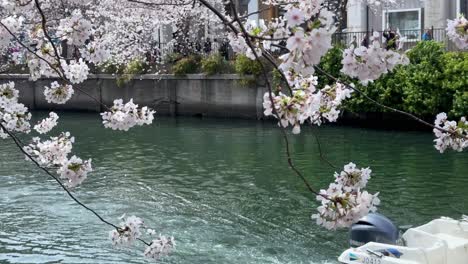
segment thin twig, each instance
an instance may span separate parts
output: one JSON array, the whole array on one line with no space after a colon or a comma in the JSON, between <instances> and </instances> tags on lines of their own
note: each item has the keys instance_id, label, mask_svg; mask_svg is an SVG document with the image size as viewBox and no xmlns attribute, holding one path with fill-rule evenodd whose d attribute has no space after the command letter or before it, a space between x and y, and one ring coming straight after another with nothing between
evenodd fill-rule
<instances>
[{"instance_id":1,"label":"thin twig","mask_svg":"<svg viewBox=\"0 0 468 264\"><path fill-rule=\"evenodd\" d=\"M284 127L280 125L280 129L282 133L285 143L285 149L289 166L295 173L303 182L306 186L309 191L315 195L322 195L315 190L305 177L294 164L293 161L290 149L290 145L287 133ZM275 105L273 97L273 93L272 89L271 84L268 78L265 67L260 60L259 56L256 51L255 48L249 38L246 38L246 42L256 59L259 63L262 69L262 73L266 81L269 92L269 97L271 102L273 106ZM230 0L232 10L234 14L234 19L239 22L240 29L243 34L248 35L247 31L239 19L236 9L232 0ZM274 106L273 109L273 113L276 118L280 121L280 117Z\"/></svg>"},{"instance_id":2,"label":"thin twig","mask_svg":"<svg viewBox=\"0 0 468 264\"><path fill-rule=\"evenodd\" d=\"M30 159L36 166L45 172L48 176L52 177L67 194L73 200L79 205L92 213L102 222L117 229L119 229L120 228L106 220L95 211L82 203L71 193L61 181L46 168L45 168L38 163L29 153L24 150L24 144L12 133L3 125L3 121L0 121L0 126L12 139L16 145L24 155Z\"/></svg>"}]
</instances>

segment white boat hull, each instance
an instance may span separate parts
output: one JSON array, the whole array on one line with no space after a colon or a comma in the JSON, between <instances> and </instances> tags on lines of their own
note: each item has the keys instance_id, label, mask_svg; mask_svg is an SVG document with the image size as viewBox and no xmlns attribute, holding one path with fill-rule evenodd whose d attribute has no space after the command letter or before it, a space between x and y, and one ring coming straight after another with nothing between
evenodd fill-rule
<instances>
[{"instance_id":1,"label":"white boat hull","mask_svg":"<svg viewBox=\"0 0 468 264\"><path fill-rule=\"evenodd\" d=\"M468 222L455 220L446 218L441 218L430 222L427 224L407 230L402 237L406 246L400 246L371 242L357 248L351 248L342 253L338 259L341 263L352 264L468 264Z\"/></svg>"}]
</instances>

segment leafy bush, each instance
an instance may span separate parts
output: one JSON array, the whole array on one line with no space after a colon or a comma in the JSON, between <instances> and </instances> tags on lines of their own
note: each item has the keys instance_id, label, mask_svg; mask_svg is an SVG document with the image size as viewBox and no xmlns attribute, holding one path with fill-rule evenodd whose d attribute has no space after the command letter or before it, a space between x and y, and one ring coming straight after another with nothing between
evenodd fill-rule
<instances>
[{"instance_id":1,"label":"leafy bush","mask_svg":"<svg viewBox=\"0 0 468 264\"><path fill-rule=\"evenodd\" d=\"M442 87L446 90L454 92L453 96L452 109L449 114L452 116L457 117L463 116L468 114L468 53L464 52L450 52L445 54L444 66L444 79L442 83Z\"/></svg>"},{"instance_id":2,"label":"leafy bush","mask_svg":"<svg viewBox=\"0 0 468 264\"><path fill-rule=\"evenodd\" d=\"M115 63L115 62L110 60L97 66L97 73L114 74L122 74L124 70L124 65Z\"/></svg>"},{"instance_id":3,"label":"leafy bush","mask_svg":"<svg viewBox=\"0 0 468 264\"><path fill-rule=\"evenodd\" d=\"M424 118L432 119L438 112L448 112L453 118L468 114L468 54L460 52L445 52L442 44L432 41L424 41L419 43L407 53L411 64L396 67L392 72L383 76L379 79L365 87L361 85L356 85L364 94L383 104L415 114ZM354 93L353 97L345 103L345 107L348 111L357 112L385 112L386 110L375 105L358 93ZM321 66L333 74L338 75L341 67L341 56L333 49L322 59ZM322 81L331 81L323 77Z\"/></svg>"},{"instance_id":4,"label":"leafy bush","mask_svg":"<svg viewBox=\"0 0 468 264\"><path fill-rule=\"evenodd\" d=\"M134 76L140 74L144 74L148 72L149 68L148 64L143 60L139 59L135 59L131 61L121 70L122 74L118 79L117 77L117 85L120 87L124 85L134 78Z\"/></svg>"},{"instance_id":5,"label":"leafy bush","mask_svg":"<svg viewBox=\"0 0 468 264\"><path fill-rule=\"evenodd\" d=\"M326 72L336 77L343 78L347 78L341 73L342 63L341 65L343 50L344 48L341 46L335 46L327 52L322 58L318 66ZM334 80L323 74L318 71L317 70L316 74L318 78L319 88L323 88L326 85L330 85L334 83Z\"/></svg>"},{"instance_id":6,"label":"leafy bush","mask_svg":"<svg viewBox=\"0 0 468 264\"><path fill-rule=\"evenodd\" d=\"M199 72L200 64L200 57L195 55L191 55L191 56L186 57L179 60L173 65L172 70L175 75L182 75L191 74Z\"/></svg>"},{"instance_id":7,"label":"leafy bush","mask_svg":"<svg viewBox=\"0 0 468 264\"><path fill-rule=\"evenodd\" d=\"M396 80L404 84L403 95L403 110L423 116L432 116L442 111L446 111L451 108L453 92L445 89L442 84L444 77L444 48L442 44L432 41L420 42L406 54L410 60L410 64L401 69L406 73Z\"/></svg>"},{"instance_id":8,"label":"leafy bush","mask_svg":"<svg viewBox=\"0 0 468 264\"><path fill-rule=\"evenodd\" d=\"M241 75L250 75L259 76L262 72L262 68L260 62L251 60L247 56L243 55L239 55L236 57L235 66L235 72Z\"/></svg>"},{"instance_id":9,"label":"leafy bush","mask_svg":"<svg viewBox=\"0 0 468 264\"><path fill-rule=\"evenodd\" d=\"M231 72L231 66L228 61L227 61L219 54L215 54L207 57L203 58L201 62L201 66L203 73L208 74L206 75L211 75Z\"/></svg>"}]
</instances>

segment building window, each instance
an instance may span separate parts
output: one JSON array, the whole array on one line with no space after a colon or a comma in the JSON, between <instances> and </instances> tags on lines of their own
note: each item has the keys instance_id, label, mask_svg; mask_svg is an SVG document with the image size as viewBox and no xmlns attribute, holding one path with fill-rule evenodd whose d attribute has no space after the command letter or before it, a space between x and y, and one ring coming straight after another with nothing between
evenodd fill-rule
<instances>
[{"instance_id":1,"label":"building window","mask_svg":"<svg viewBox=\"0 0 468 264\"><path fill-rule=\"evenodd\" d=\"M385 30L389 28L400 31L401 35L405 36L408 40L415 39L419 39L422 26L421 8L416 9L411 9L391 10L385 11L382 17L383 21L382 26L383 26L382 30Z\"/></svg>"},{"instance_id":2,"label":"building window","mask_svg":"<svg viewBox=\"0 0 468 264\"><path fill-rule=\"evenodd\" d=\"M468 0L458 0L457 3L457 15L460 14L462 14L466 16L464 17L468 16Z\"/></svg>"}]
</instances>

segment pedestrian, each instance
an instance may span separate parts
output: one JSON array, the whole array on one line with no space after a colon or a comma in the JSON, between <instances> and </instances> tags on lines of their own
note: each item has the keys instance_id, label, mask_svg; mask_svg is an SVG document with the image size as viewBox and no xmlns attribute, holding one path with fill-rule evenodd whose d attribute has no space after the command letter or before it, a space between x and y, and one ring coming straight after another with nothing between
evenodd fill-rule
<instances>
[{"instance_id":1,"label":"pedestrian","mask_svg":"<svg viewBox=\"0 0 468 264\"><path fill-rule=\"evenodd\" d=\"M352 48L350 47L354 48L357 48L357 42L355 34L353 37L353 41L351 42L349 47Z\"/></svg>"},{"instance_id":2,"label":"pedestrian","mask_svg":"<svg viewBox=\"0 0 468 264\"><path fill-rule=\"evenodd\" d=\"M221 51L221 46L217 39L214 39L213 44L212 51L216 53L222 52Z\"/></svg>"},{"instance_id":3,"label":"pedestrian","mask_svg":"<svg viewBox=\"0 0 468 264\"><path fill-rule=\"evenodd\" d=\"M363 46L367 48L369 47L369 35L367 32L366 34L362 41L361 42L361 46Z\"/></svg>"},{"instance_id":4,"label":"pedestrian","mask_svg":"<svg viewBox=\"0 0 468 264\"><path fill-rule=\"evenodd\" d=\"M427 29L429 30L426 30L422 37L423 42L424 41L428 41L433 40L433 36L432 29Z\"/></svg>"},{"instance_id":5,"label":"pedestrian","mask_svg":"<svg viewBox=\"0 0 468 264\"><path fill-rule=\"evenodd\" d=\"M207 38L204 43L204 53L208 55L209 54L211 53L212 48L212 44L210 38Z\"/></svg>"},{"instance_id":6,"label":"pedestrian","mask_svg":"<svg viewBox=\"0 0 468 264\"><path fill-rule=\"evenodd\" d=\"M386 40L386 49L388 50L392 49L396 49L397 47L397 35L393 29L391 28L390 28L385 31L384 31L383 35Z\"/></svg>"}]
</instances>

